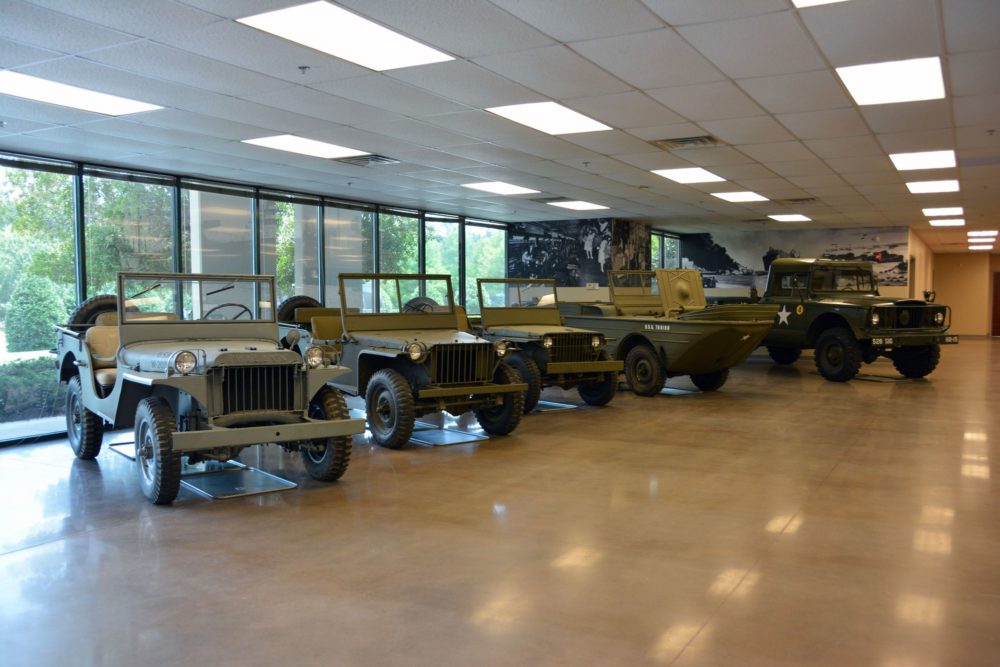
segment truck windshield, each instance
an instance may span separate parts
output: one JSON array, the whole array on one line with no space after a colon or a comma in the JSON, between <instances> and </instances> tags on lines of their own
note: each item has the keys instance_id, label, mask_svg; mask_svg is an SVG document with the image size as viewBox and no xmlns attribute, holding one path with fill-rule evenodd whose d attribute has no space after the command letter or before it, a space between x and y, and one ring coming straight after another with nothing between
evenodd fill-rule
<instances>
[{"instance_id":1,"label":"truck windshield","mask_svg":"<svg viewBox=\"0 0 1000 667\"><path fill-rule=\"evenodd\" d=\"M274 321L272 281L268 278L217 276L190 274L183 275L136 275L122 274L119 297L124 299L123 323L215 321Z\"/></svg>"},{"instance_id":2,"label":"truck windshield","mask_svg":"<svg viewBox=\"0 0 1000 667\"><path fill-rule=\"evenodd\" d=\"M835 291L871 293L875 291L875 285L871 272L860 268L837 268L831 267L814 270L811 276L811 290L816 291Z\"/></svg>"},{"instance_id":3,"label":"truck windshield","mask_svg":"<svg viewBox=\"0 0 1000 667\"><path fill-rule=\"evenodd\" d=\"M420 277L408 278L390 278L373 276L341 278L346 308L350 311L359 314L391 314L448 313L453 312L453 300L449 279Z\"/></svg>"},{"instance_id":4,"label":"truck windshield","mask_svg":"<svg viewBox=\"0 0 1000 667\"><path fill-rule=\"evenodd\" d=\"M482 307L493 308L557 308L554 282L520 282L492 281L482 280L480 284L482 303Z\"/></svg>"}]
</instances>

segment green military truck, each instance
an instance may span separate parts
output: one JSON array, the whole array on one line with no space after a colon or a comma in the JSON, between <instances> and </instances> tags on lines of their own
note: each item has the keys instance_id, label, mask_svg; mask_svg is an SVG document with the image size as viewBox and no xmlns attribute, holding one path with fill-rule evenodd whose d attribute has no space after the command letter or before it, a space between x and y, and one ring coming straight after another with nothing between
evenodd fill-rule
<instances>
[{"instance_id":1,"label":"green military truck","mask_svg":"<svg viewBox=\"0 0 1000 667\"><path fill-rule=\"evenodd\" d=\"M603 406L612 400L617 390L619 372L624 368L621 361L611 360L605 348L606 339L596 331L565 326L560 315L555 281L543 279L478 279L477 284L482 314L474 331L487 340L505 340L515 347L503 360L516 369L528 386L525 396L525 412L530 412L538 403L541 389L546 386L558 386L564 389L575 387L583 400L590 405Z\"/></svg>"},{"instance_id":2,"label":"green military truck","mask_svg":"<svg viewBox=\"0 0 1000 667\"><path fill-rule=\"evenodd\" d=\"M903 376L920 379L935 370L940 358L940 344L957 344L960 337L946 333L951 323L950 307L923 300L884 297L879 294L877 281L871 262L818 259L783 258L774 260L770 265L766 290L759 302L780 305L774 327L763 342L775 363L788 364L797 361L803 349L814 349L815 365L820 374L828 380L838 382L848 381L857 375L862 363L872 363L881 356L888 357Z\"/></svg>"}]
</instances>

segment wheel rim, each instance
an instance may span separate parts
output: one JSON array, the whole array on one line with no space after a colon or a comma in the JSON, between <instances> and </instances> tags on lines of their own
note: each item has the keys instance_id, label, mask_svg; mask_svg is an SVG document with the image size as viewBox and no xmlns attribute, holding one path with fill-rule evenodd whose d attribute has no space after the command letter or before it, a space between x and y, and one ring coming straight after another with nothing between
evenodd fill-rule
<instances>
[{"instance_id":1,"label":"wheel rim","mask_svg":"<svg viewBox=\"0 0 1000 667\"><path fill-rule=\"evenodd\" d=\"M328 450L328 446L324 445L322 450L317 450L314 446L305 450L306 455L310 461L317 464L322 462Z\"/></svg>"},{"instance_id":2,"label":"wheel rim","mask_svg":"<svg viewBox=\"0 0 1000 667\"><path fill-rule=\"evenodd\" d=\"M387 389L383 389L378 392L375 400L371 426L381 433L388 432L395 426L396 420L396 414L395 405L390 394Z\"/></svg>"},{"instance_id":3,"label":"wheel rim","mask_svg":"<svg viewBox=\"0 0 1000 667\"><path fill-rule=\"evenodd\" d=\"M70 434L71 439L75 442L79 442L82 436L82 423L83 419L82 404L79 398L75 393L70 396L70 407L68 411L69 418Z\"/></svg>"},{"instance_id":4,"label":"wheel rim","mask_svg":"<svg viewBox=\"0 0 1000 667\"><path fill-rule=\"evenodd\" d=\"M140 472L144 480L148 483L153 482L155 471L155 461L156 455L153 441L152 432L148 423L143 423L140 427L140 432L136 444L136 459L138 463Z\"/></svg>"},{"instance_id":5,"label":"wheel rim","mask_svg":"<svg viewBox=\"0 0 1000 667\"><path fill-rule=\"evenodd\" d=\"M832 344L827 347L825 354L825 358L828 364L835 367L839 366L843 363L844 357L844 351L842 346L838 344Z\"/></svg>"},{"instance_id":6,"label":"wheel rim","mask_svg":"<svg viewBox=\"0 0 1000 667\"><path fill-rule=\"evenodd\" d=\"M641 384L646 384L652 379L653 373L653 369L648 360L643 359L637 362L634 367L634 375L637 381Z\"/></svg>"}]
</instances>

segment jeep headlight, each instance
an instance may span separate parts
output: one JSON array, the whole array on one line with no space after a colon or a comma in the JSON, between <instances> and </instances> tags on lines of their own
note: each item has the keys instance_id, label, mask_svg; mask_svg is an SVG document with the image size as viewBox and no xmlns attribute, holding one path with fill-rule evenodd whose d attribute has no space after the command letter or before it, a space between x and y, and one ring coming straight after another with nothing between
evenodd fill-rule
<instances>
[{"instance_id":1,"label":"jeep headlight","mask_svg":"<svg viewBox=\"0 0 1000 667\"><path fill-rule=\"evenodd\" d=\"M172 366L175 372L184 375L191 373L196 368L197 362L197 357L193 352L185 350L176 353L173 358L172 362Z\"/></svg>"},{"instance_id":2,"label":"jeep headlight","mask_svg":"<svg viewBox=\"0 0 1000 667\"><path fill-rule=\"evenodd\" d=\"M878 327L880 321L880 317L878 313L873 311L870 319L872 327Z\"/></svg>"},{"instance_id":3,"label":"jeep headlight","mask_svg":"<svg viewBox=\"0 0 1000 667\"><path fill-rule=\"evenodd\" d=\"M596 349L600 348L603 344L603 337L600 335L593 335L591 341L592 347Z\"/></svg>"},{"instance_id":4,"label":"jeep headlight","mask_svg":"<svg viewBox=\"0 0 1000 667\"><path fill-rule=\"evenodd\" d=\"M412 362L420 363L425 360L427 356L427 349L426 345L419 341L415 341L406 345L405 350Z\"/></svg>"},{"instance_id":5,"label":"jeep headlight","mask_svg":"<svg viewBox=\"0 0 1000 667\"><path fill-rule=\"evenodd\" d=\"M500 357L503 357L508 353L509 349L509 343L505 340L499 340L494 342L494 348L499 358Z\"/></svg>"},{"instance_id":6,"label":"jeep headlight","mask_svg":"<svg viewBox=\"0 0 1000 667\"><path fill-rule=\"evenodd\" d=\"M943 325L945 318L944 313L939 311L934 314L934 320L935 324L939 325Z\"/></svg>"},{"instance_id":7,"label":"jeep headlight","mask_svg":"<svg viewBox=\"0 0 1000 667\"><path fill-rule=\"evenodd\" d=\"M324 357L322 348L318 346L310 346L305 353L305 359L306 363L309 368L317 368L321 366L323 362L323 357Z\"/></svg>"},{"instance_id":8,"label":"jeep headlight","mask_svg":"<svg viewBox=\"0 0 1000 667\"><path fill-rule=\"evenodd\" d=\"M542 341L543 346L548 349L552 347L554 343L553 339L550 335L545 335Z\"/></svg>"}]
</instances>

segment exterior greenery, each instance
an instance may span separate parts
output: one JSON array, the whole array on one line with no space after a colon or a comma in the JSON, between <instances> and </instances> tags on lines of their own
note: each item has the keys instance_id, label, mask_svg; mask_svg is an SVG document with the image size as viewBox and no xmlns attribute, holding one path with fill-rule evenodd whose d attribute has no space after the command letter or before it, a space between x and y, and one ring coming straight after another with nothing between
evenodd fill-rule
<instances>
[{"instance_id":1,"label":"exterior greenery","mask_svg":"<svg viewBox=\"0 0 1000 667\"><path fill-rule=\"evenodd\" d=\"M54 362L50 356L10 362L0 365L0 423L62 415L65 393L65 387L53 381Z\"/></svg>"},{"instance_id":2,"label":"exterior greenery","mask_svg":"<svg viewBox=\"0 0 1000 667\"><path fill-rule=\"evenodd\" d=\"M64 323L67 313L62 299L55 284L47 278L26 273L19 282L12 296L5 324L7 352L24 352L50 348L54 339L54 325Z\"/></svg>"}]
</instances>

